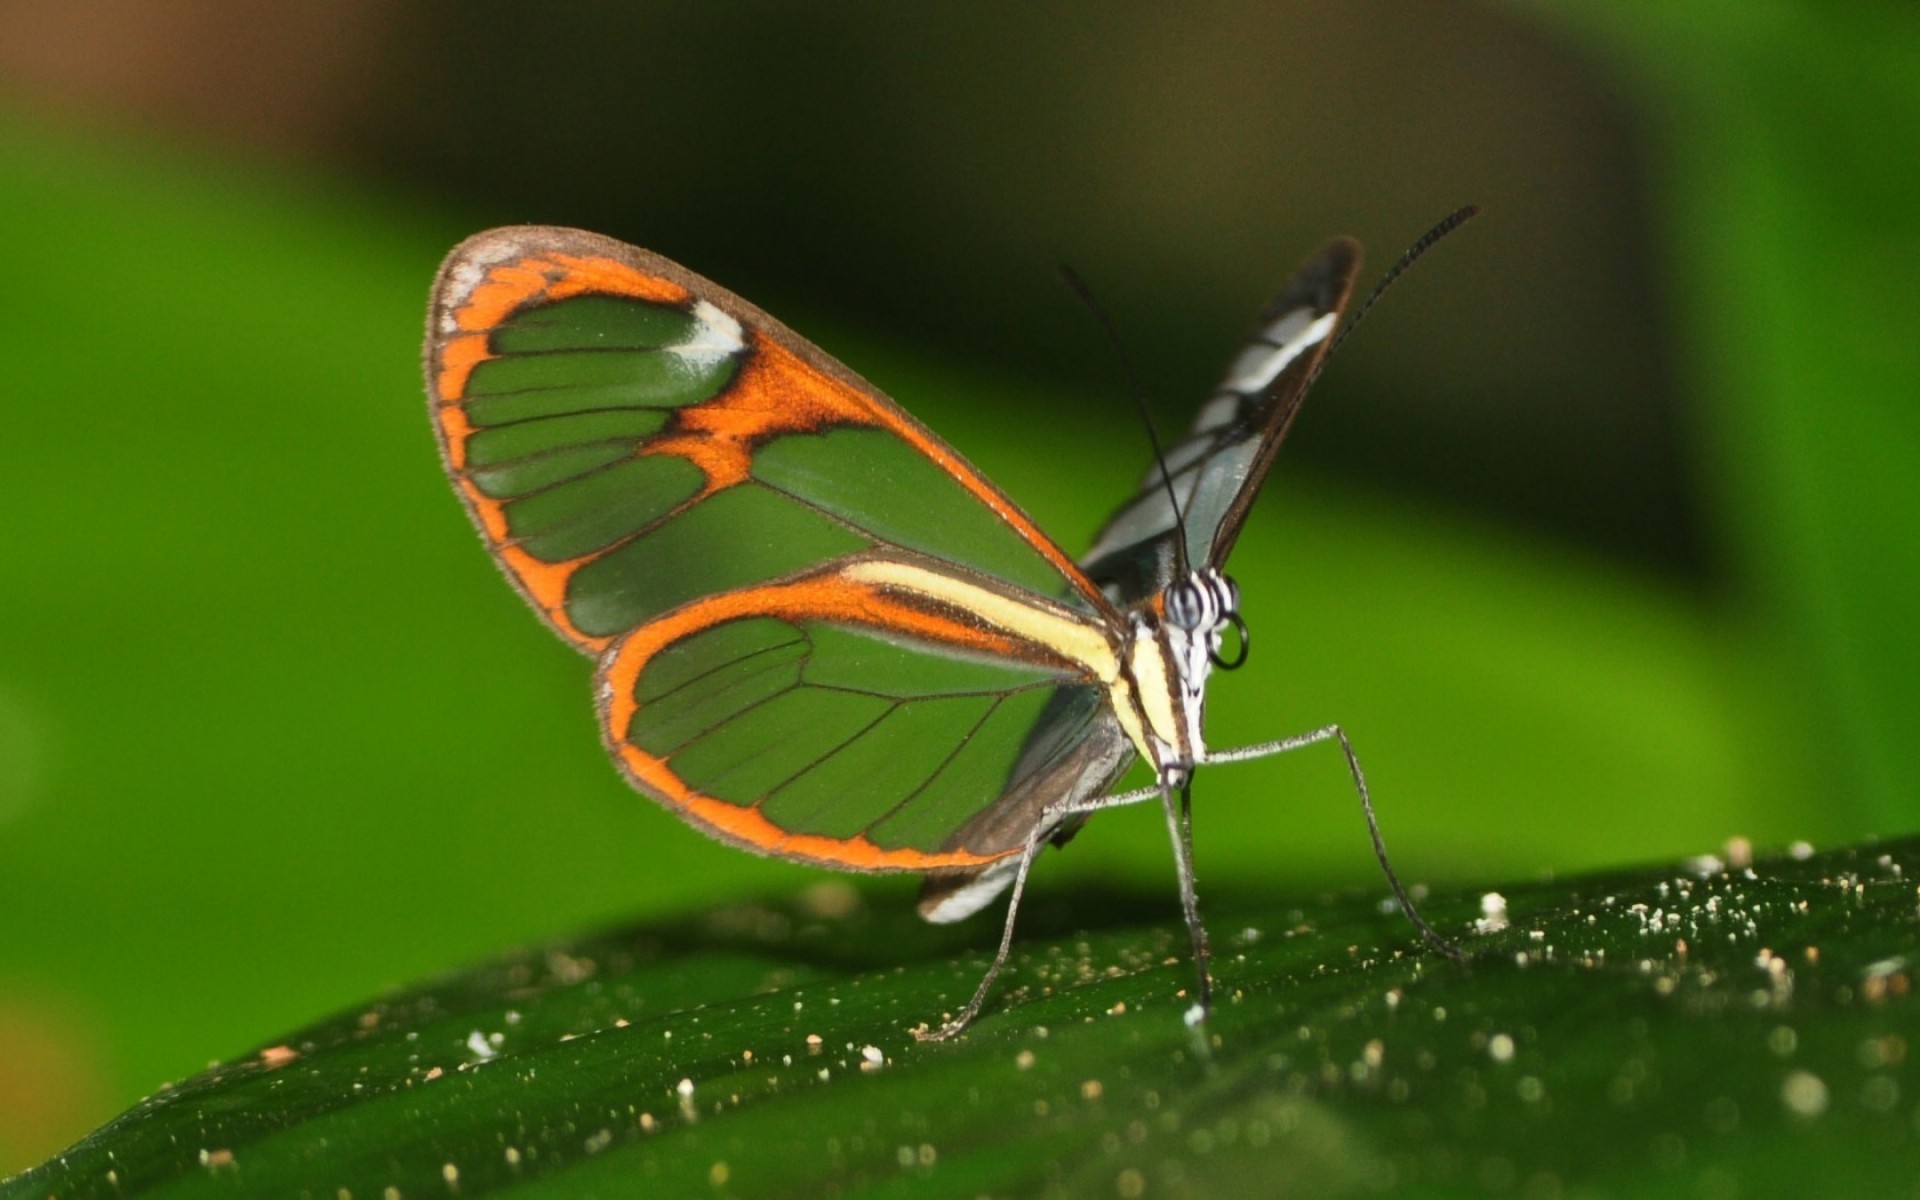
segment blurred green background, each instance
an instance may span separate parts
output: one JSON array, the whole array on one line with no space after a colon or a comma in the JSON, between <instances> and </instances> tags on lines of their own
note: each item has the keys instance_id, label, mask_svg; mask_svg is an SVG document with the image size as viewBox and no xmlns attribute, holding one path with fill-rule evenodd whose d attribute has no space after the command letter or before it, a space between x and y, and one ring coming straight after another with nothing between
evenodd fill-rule
<instances>
[{"instance_id":1,"label":"blurred green background","mask_svg":"<svg viewBox=\"0 0 1920 1200\"><path fill-rule=\"evenodd\" d=\"M11 0L0 2L1 474L14 506L0 548L0 1173L37 1161L157 1086L375 991L527 940L822 878L713 845L624 788L596 745L583 661L542 630L493 570L438 471L417 375L424 293L440 255L465 233L507 221L583 224L669 254L781 315L943 432L1075 549L1144 466L1143 440L1103 343L1051 272L1072 261L1115 312L1167 426L1183 422L1271 289L1328 234L1359 235L1382 267L1433 220L1469 200L1489 210L1401 284L1320 385L1234 558L1256 642L1250 668L1215 685L1211 740L1226 745L1341 720L1358 743L1403 874L1455 887L1719 849L1730 838L1827 843L1916 827L1919 518L1920 16L1911 4L1527 3L837 5ZM1337 755L1314 752L1205 775L1195 835L1204 889L1380 886ZM1043 889L1101 877L1173 892L1156 814L1105 817L1039 873Z\"/></svg>"}]
</instances>

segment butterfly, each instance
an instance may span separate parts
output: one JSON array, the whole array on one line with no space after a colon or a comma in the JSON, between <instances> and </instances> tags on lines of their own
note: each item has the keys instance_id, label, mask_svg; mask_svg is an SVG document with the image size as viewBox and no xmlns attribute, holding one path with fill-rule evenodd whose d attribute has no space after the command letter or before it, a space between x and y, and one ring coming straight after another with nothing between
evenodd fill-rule
<instances>
[{"instance_id":1,"label":"butterfly","mask_svg":"<svg viewBox=\"0 0 1920 1200\"><path fill-rule=\"evenodd\" d=\"M966 1008L926 1037L952 1036L978 1015L1011 948L1017 906L1034 856L1102 809L1158 799L1166 814L1200 986L1188 1021L1204 1018L1212 984L1191 869L1190 781L1197 766L1256 758L1331 740L1343 748L1384 865L1359 763L1339 726L1225 752L1207 748L1202 725L1209 672L1239 666L1250 643L1225 562L1301 400L1332 346L1361 261L1357 242L1337 238L1305 262L1266 311L1184 437L1170 444L1077 561L947 443L860 377L753 305L661 256L584 230L522 225L479 233L450 252L433 286L424 356L429 408L451 482L506 576L553 631L596 661L596 712L605 747L632 785L710 836L755 852L841 870L923 873L922 916L957 922L1012 888L999 953ZM1111 792L1137 755L1153 770L1152 787ZM1462 210L1423 239L1379 287L1471 211ZM1389 869L1402 908L1434 946L1453 949L1420 919Z\"/></svg>"}]
</instances>

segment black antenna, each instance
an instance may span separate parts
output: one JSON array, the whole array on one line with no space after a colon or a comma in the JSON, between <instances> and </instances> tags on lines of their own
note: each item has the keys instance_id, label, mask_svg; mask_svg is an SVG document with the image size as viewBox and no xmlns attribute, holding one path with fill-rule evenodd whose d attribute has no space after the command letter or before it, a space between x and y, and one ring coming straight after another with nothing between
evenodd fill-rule
<instances>
[{"instance_id":1,"label":"black antenna","mask_svg":"<svg viewBox=\"0 0 1920 1200\"><path fill-rule=\"evenodd\" d=\"M1095 298L1087 284L1070 266L1063 264L1057 269L1061 278L1097 321L1121 364L1129 388L1146 431L1174 517L1175 547L1178 558L1179 574L1183 576L1191 571L1184 520L1164 453L1148 408L1138 375L1109 316Z\"/></svg>"},{"instance_id":2,"label":"black antenna","mask_svg":"<svg viewBox=\"0 0 1920 1200\"><path fill-rule=\"evenodd\" d=\"M1467 205L1450 214L1417 240L1382 277L1342 329L1301 390L1309 388L1339 348L1358 326L1391 285L1434 245L1481 212L1479 205Z\"/></svg>"}]
</instances>

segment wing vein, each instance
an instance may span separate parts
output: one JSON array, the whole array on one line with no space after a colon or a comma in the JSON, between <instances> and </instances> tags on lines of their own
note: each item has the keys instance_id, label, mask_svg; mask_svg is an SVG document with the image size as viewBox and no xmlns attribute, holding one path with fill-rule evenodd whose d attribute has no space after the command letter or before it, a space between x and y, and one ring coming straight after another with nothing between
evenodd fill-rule
<instances>
[{"instance_id":1,"label":"wing vein","mask_svg":"<svg viewBox=\"0 0 1920 1200\"><path fill-rule=\"evenodd\" d=\"M986 723L1005 701L1007 696L1003 694L995 699L975 722L959 737L951 751L927 774L926 778L899 801L866 825L864 829L869 830L891 819L922 795L953 763L979 733Z\"/></svg>"}]
</instances>

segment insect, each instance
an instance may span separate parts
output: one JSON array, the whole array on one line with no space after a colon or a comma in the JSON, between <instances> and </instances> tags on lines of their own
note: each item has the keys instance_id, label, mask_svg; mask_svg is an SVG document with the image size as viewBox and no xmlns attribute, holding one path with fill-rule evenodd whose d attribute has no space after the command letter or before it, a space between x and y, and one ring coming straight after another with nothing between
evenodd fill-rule
<instances>
[{"instance_id":1,"label":"insect","mask_svg":"<svg viewBox=\"0 0 1920 1200\"><path fill-rule=\"evenodd\" d=\"M1188 1020L1204 1018L1212 985L1191 870L1190 785L1195 769L1335 740L1345 753L1383 867L1385 859L1358 762L1339 726L1226 752L1207 749L1201 727L1209 671L1239 666L1250 644L1224 564L1300 401L1330 351L1359 266L1359 245L1338 238L1308 260L1274 301L1185 436L1171 444L1077 562L951 447L861 378L754 306L658 255L586 231L525 225L479 233L451 252L433 287L424 357L430 408L449 476L499 566L548 626L596 662L597 718L606 747L631 784L709 835L755 852L844 870L922 872L921 914L935 922L959 921L1012 888L999 953L967 1007L928 1037L952 1036L977 1016L1010 949L1019 899L1035 854L1102 809L1158 799L1171 837L1200 987ZM1473 214L1463 209L1424 238L1381 283L1374 297L1427 246ZM1152 787L1110 792L1137 754L1154 772ZM1433 946L1453 951L1419 916L1388 869L1404 911Z\"/></svg>"}]
</instances>

